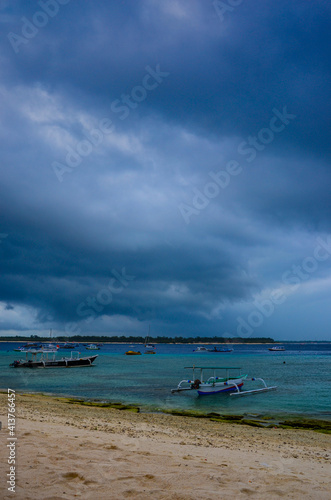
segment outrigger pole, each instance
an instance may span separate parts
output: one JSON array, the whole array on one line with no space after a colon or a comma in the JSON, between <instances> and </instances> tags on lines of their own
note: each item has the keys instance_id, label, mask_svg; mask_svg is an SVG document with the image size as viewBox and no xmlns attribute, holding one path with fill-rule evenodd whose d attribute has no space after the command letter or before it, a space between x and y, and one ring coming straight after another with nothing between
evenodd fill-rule
<instances>
[{"instance_id":1,"label":"outrigger pole","mask_svg":"<svg viewBox=\"0 0 331 500\"><path fill-rule=\"evenodd\" d=\"M268 387L265 382L262 378L254 378L250 379L253 381L260 380L264 385L264 387L262 388L252 390L244 391L240 391L239 387L232 381L232 384L236 386L236 392L230 393L230 396L243 396L257 393L269 391L278 389L277 388L277 386L274 386Z\"/></svg>"}]
</instances>

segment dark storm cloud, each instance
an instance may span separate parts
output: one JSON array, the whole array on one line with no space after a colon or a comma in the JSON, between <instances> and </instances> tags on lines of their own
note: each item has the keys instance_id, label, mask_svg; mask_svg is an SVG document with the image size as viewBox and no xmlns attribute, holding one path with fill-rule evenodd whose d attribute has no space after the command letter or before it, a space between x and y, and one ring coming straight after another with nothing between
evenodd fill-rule
<instances>
[{"instance_id":1,"label":"dark storm cloud","mask_svg":"<svg viewBox=\"0 0 331 500\"><path fill-rule=\"evenodd\" d=\"M130 333L146 331L145 322L153 322L155 334L238 334L238 316L246 321L258 300L269 300L273 290L290 286L281 277L295 265L307 265L321 236L325 240L330 231L329 100L330 71L328 38L331 11L327 3L244 2L220 18L211 1L170 0L164 4L153 0L113 2L54 2L56 14L47 16L45 2L4 2L1 18L2 33L1 134L2 145L1 232L9 236L1 240L2 274L0 289L2 331L55 329L68 331L68 323L83 332ZM316 306L303 323L302 335L309 339L314 317L324 312L330 264L326 258L305 278L291 277L301 280L300 285L273 314L254 329L254 335L274 333L279 324L285 330L289 304L294 312L300 311L306 294L316 295ZM215 196L205 197L213 173L224 171L230 161L237 161L237 173ZM108 286L115 273L123 272L135 277L118 294ZM179 208L183 204L194 210L186 222ZM113 123L111 129L102 129L105 118ZM277 132L271 126L277 116Z\"/></svg>"}]
</instances>

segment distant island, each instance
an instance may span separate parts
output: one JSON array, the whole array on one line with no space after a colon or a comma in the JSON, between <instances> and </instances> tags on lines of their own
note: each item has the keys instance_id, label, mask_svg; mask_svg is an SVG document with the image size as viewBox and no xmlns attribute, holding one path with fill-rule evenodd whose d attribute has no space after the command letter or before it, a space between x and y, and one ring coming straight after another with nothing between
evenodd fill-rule
<instances>
[{"instance_id":1,"label":"distant island","mask_svg":"<svg viewBox=\"0 0 331 500\"><path fill-rule=\"evenodd\" d=\"M84 336L76 335L71 337L63 336L58 336L55 338L48 336L31 335L30 337L16 335L18 336L10 336L0 337L0 341L10 341L29 342L33 341L62 342L74 342L89 343L93 342L112 343L145 343L145 337L139 336ZM242 338L240 337L229 338L219 337L203 337L199 336L195 337L187 337L177 336L175 337L162 336L148 337L148 343L167 344L210 344L266 344L271 344L276 342L271 338L259 337Z\"/></svg>"}]
</instances>

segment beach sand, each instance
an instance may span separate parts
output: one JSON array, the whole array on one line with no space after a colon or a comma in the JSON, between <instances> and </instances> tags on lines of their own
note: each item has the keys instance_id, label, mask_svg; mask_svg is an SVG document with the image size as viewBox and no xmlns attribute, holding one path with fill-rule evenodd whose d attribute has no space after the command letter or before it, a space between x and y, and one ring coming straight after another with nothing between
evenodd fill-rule
<instances>
[{"instance_id":1,"label":"beach sand","mask_svg":"<svg viewBox=\"0 0 331 500\"><path fill-rule=\"evenodd\" d=\"M7 394L0 394L2 427L1 434L0 464L1 470L0 498L21 500L40 499L149 499L179 500L200 499L294 499L331 500L331 435L308 431L273 428L267 429L164 414L135 413L128 411L68 404L67 399L37 395L16 395L16 493L7 490L6 475L9 471L8 459Z\"/></svg>"}]
</instances>

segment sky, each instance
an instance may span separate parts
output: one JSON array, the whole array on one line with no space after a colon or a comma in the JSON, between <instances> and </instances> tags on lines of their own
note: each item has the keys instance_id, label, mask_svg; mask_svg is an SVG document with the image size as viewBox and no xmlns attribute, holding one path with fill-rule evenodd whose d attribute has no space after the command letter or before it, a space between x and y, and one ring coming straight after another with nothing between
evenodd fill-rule
<instances>
[{"instance_id":1,"label":"sky","mask_svg":"<svg viewBox=\"0 0 331 500\"><path fill-rule=\"evenodd\" d=\"M151 336L271 337L277 340L331 340L330 55L330 2L324 1L166 0L101 0L89 1L65 0L17 1L2 0L0 15L1 184L0 207L0 335L45 335L52 329L54 335L146 335L150 326Z\"/></svg>"}]
</instances>

